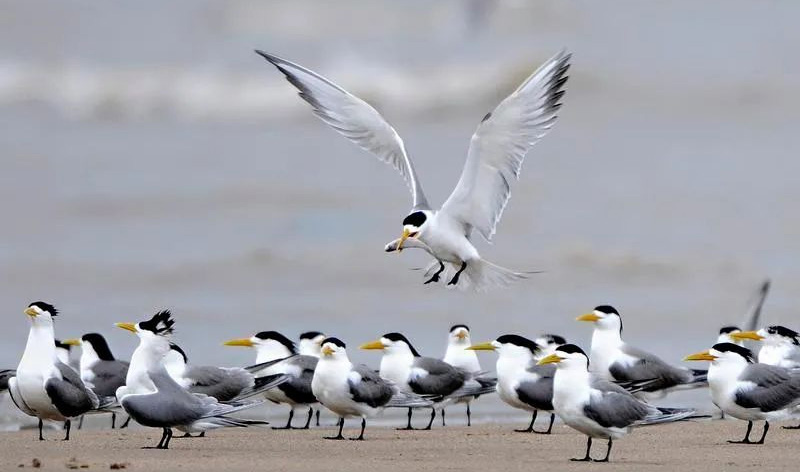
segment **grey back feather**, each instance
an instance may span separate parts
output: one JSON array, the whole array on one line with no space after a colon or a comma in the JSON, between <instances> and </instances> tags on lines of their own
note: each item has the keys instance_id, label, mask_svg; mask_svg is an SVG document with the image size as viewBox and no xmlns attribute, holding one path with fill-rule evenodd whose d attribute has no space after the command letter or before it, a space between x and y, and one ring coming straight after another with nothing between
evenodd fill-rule
<instances>
[{"instance_id":1,"label":"grey back feather","mask_svg":"<svg viewBox=\"0 0 800 472\"><path fill-rule=\"evenodd\" d=\"M735 403L745 408L757 408L764 412L780 410L800 404L800 374L794 373L787 369L763 364L749 364L738 379L744 381L753 382L756 386L750 389L742 389L736 392Z\"/></svg>"},{"instance_id":2,"label":"grey back feather","mask_svg":"<svg viewBox=\"0 0 800 472\"><path fill-rule=\"evenodd\" d=\"M584 407L584 413L588 417L604 427L613 427L624 428L644 419L651 413L652 407L640 401L622 388L617 385L595 377L591 384L593 390L589 401Z\"/></svg>"},{"instance_id":3,"label":"grey back feather","mask_svg":"<svg viewBox=\"0 0 800 472\"><path fill-rule=\"evenodd\" d=\"M97 396L82 382L78 373L70 367L60 362L55 363L62 377L61 379L55 378L48 379L45 383L45 391L58 411L64 416L70 418L79 416L98 407L100 403Z\"/></svg>"}]
</instances>

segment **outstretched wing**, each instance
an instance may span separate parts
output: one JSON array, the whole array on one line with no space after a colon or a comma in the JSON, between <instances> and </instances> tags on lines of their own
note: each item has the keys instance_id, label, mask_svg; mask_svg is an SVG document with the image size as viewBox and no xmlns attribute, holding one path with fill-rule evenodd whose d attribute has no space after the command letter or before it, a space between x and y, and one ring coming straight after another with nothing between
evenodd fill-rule
<instances>
[{"instance_id":1,"label":"outstretched wing","mask_svg":"<svg viewBox=\"0 0 800 472\"><path fill-rule=\"evenodd\" d=\"M510 197L512 179L518 178L524 158L532 146L547 133L556 121L568 69L571 55L562 51L547 61L537 70L514 92L485 117L472 137L467 159L460 178L453 192L443 206L442 211L461 223L468 232L473 227L489 242L495 232L497 224Z\"/></svg>"},{"instance_id":2,"label":"outstretched wing","mask_svg":"<svg viewBox=\"0 0 800 472\"><path fill-rule=\"evenodd\" d=\"M380 160L392 166L403 176L412 194L414 209L429 209L428 203L424 195L412 163L408 156L403 142L397 133L373 107L322 76L291 62L256 49L256 52L280 70L291 84L297 88L301 97L312 106L315 115L348 139L363 149L372 153Z\"/></svg>"}]
</instances>

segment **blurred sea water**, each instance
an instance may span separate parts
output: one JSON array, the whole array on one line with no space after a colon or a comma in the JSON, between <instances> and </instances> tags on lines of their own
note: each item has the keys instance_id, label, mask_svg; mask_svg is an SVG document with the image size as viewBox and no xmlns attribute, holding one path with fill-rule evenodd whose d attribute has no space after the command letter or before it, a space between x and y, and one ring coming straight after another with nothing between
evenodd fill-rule
<instances>
[{"instance_id":1,"label":"blurred sea water","mask_svg":"<svg viewBox=\"0 0 800 472\"><path fill-rule=\"evenodd\" d=\"M758 284L768 276L774 281L763 319L797 328L796 295L800 290L800 239L797 126L800 107L797 2L647 2L421 1L148 1L132 4L41 1L3 2L0 18L0 301L5 310L0 367L15 367L24 347L28 325L22 311L30 301L44 299L61 308L56 334L66 338L94 330L106 334L119 357L129 357L137 341L112 323L144 319L160 308L171 308L178 319L176 338L196 364L236 365L253 361L254 353L220 346L223 340L273 328L291 336L312 328L346 340L351 358L377 367L378 357L355 347L388 331L403 331L425 355L442 356L450 324L469 323L475 342L510 333L556 332L587 346L591 328L572 320L597 304L615 304L625 319L625 339L673 362L712 343L720 326L741 321ZM255 47L270 51L318 71L375 105L403 136L432 202L443 202L458 178L472 131L483 116L545 59L564 47L574 53L564 106L557 127L530 152L493 244L478 246L487 259L510 268L545 271L514 287L486 294L468 294L422 285L423 254L383 254L382 246L398 236L410 201L400 177L317 121L277 71L251 52ZM473 410L491 420L514 414L495 400ZM701 394L674 401L703 403ZM494 355L481 358L491 371Z\"/></svg>"}]
</instances>

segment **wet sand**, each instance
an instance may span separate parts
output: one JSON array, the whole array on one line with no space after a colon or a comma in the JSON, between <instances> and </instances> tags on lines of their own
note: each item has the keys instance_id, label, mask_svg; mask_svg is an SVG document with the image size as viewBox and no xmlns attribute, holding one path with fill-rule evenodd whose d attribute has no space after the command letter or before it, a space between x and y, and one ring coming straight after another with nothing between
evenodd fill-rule
<instances>
[{"instance_id":1,"label":"wet sand","mask_svg":"<svg viewBox=\"0 0 800 472\"><path fill-rule=\"evenodd\" d=\"M161 435L157 430L139 429L121 432L104 430L76 431L70 443L59 441L61 431L45 431L49 441L39 443L33 430L0 434L0 470L19 470L20 463L30 469L34 458L39 460L43 470L63 470L68 466L108 470L112 464L126 464L125 470L189 470L193 471L244 470L305 471L369 470L396 471L490 470L505 471L610 469L607 465L570 462L568 458L583 455L585 437L564 426L556 426L551 436L515 433L510 425L481 425L469 428L461 427L436 428L432 431L397 431L383 427L367 428L367 441L328 441L321 438L333 432L333 427L316 428L309 431L231 430L214 432L206 439L173 439L170 450L141 450L142 446L155 444ZM646 471L651 470L743 470L758 466L760 471L793 469L800 460L800 431L784 430L774 423L764 446L729 445L727 439L741 439L746 423L737 421L703 421L642 428L615 443L611 458L614 470ZM595 443L594 455L601 457L605 452L605 441ZM346 427L346 436L353 435L358 432Z\"/></svg>"}]
</instances>

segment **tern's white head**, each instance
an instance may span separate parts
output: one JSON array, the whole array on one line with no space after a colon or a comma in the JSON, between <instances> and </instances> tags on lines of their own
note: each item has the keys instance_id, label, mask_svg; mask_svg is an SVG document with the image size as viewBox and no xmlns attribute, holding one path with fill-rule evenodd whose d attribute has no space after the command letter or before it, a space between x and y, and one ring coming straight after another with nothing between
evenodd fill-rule
<instances>
[{"instance_id":1,"label":"tern's white head","mask_svg":"<svg viewBox=\"0 0 800 472\"><path fill-rule=\"evenodd\" d=\"M334 337L324 338L321 344L320 357L320 362L350 362L346 351L346 346L344 342Z\"/></svg>"},{"instance_id":2,"label":"tern's white head","mask_svg":"<svg viewBox=\"0 0 800 472\"><path fill-rule=\"evenodd\" d=\"M30 304L23 312L30 317L31 322L34 327L53 327L53 318L58 315L58 310L52 305L48 303L39 301Z\"/></svg>"},{"instance_id":3,"label":"tern's white head","mask_svg":"<svg viewBox=\"0 0 800 472\"><path fill-rule=\"evenodd\" d=\"M320 357L321 345L326 336L323 333L316 331L303 332L299 337L298 348L299 354L316 357Z\"/></svg>"},{"instance_id":4,"label":"tern's white head","mask_svg":"<svg viewBox=\"0 0 800 472\"><path fill-rule=\"evenodd\" d=\"M79 339L68 339L63 343L72 346L81 346L80 367L82 371L88 369L101 360L108 361L113 361L115 359L104 337L98 333L87 333Z\"/></svg>"},{"instance_id":5,"label":"tern's white head","mask_svg":"<svg viewBox=\"0 0 800 472\"><path fill-rule=\"evenodd\" d=\"M400 333L386 333L379 340L364 344L360 346L361 349L374 350L382 350L385 357L400 357L407 358L420 357L420 355L406 337Z\"/></svg>"},{"instance_id":6,"label":"tern's white head","mask_svg":"<svg viewBox=\"0 0 800 472\"><path fill-rule=\"evenodd\" d=\"M708 350L686 356L684 360L689 361L710 361L713 367L721 367L734 368L738 370L744 369L747 365L755 362L752 351L744 347L731 343L718 343Z\"/></svg>"},{"instance_id":7,"label":"tern's white head","mask_svg":"<svg viewBox=\"0 0 800 472\"><path fill-rule=\"evenodd\" d=\"M171 351L169 339L174 331L173 327L175 323L169 310L164 310L155 314L151 319L137 323L116 323L116 326L134 333L138 336L140 342L134 355L139 354L146 363L148 369L162 364L164 357Z\"/></svg>"},{"instance_id":8,"label":"tern's white head","mask_svg":"<svg viewBox=\"0 0 800 472\"><path fill-rule=\"evenodd\" d=\"M561 336L554 334L544 334L534 340L535 343L541 348L537 356L537 360L555 352L555 349L567 343L566 339Z\"/></svg>"},{"instance_id":9,"label":"tern's white head","mask_svg":"<svg viewBox=\"0 0 800 472\"><path fill-rule=\"evenodd\" d=\"M414 211L404 218L403 223L403 232L398 243L397 250L401 250L404 242L409 238L419 238L424 232L426 228L426 224L431 220L433 213L427 210L419 210Z\"/></svg>"},{"instance_id":10,"label":"tern's white head","mask_svg":"<svg viewBox=\"0 0 800 472\"><path fill-rule=\"evenodd\" d=\"M473 350L487 350L496 351L501 358L516 359L520 361L521 365L525 365L536 357L542 351L542 347L536 342L524 337L513 334L507 334L499 337L493 341L470 346L468 349Z\"/></svg>"},{"instance_id":11,"label":"tern's white head","mask_svg":"<svg viewBox=\"0 0 800 472\"><path fill-rule=\"evenodd\" d=\"M734 339L731 334L741 333L741 329L735 326L726 326L719 329L719 334L717 339L717 343L729 343L736 344L741 346L743 345L743 341L739 339Z\"/></svg>"},{"instance_id":12,"label":"tern's white head","mask_svg":"<svg viewBox=\"0 0 800 472\"><path fill-rule=\"evenodd\" d=\"M540 365L555 363L558 369L562 369L576 371L584 371L588 372L589 359L585 352L579 347L573 344L566 344L557 348L554 353L541 359L538 363Z\"/></svg>"},{"instance_id":13,"label":"tern's white head","mask_svg":"<svg viewBox=\"0 0 800 472\"><path fill-rule=\"evenodd\" d=\"M622 330L622 323L621 318L618 312L614 307L607 305L602 305L596 307L592 312L583 315L577 318L578 321L593 322L596 330L615 332L621 334Z\"/></svg>"},{"instance_id":14,"label":"tern's white head","mask_svg":"<svg viewBox=\"0 0 800 472\"><path fill-rule=\"evenodd\" d=\"M451 327L449 332L448 341L448 346L459 346L464 348L471 345L470 332L469 328L466 325L460 324Z\"/></svg>"},{"instance_id":15,"label":"tern's white head","mask_svg":"<svg viewBox=\"0 0 800 472\"><path fill-rule=\"evenodd\" d=\"M468 326L462 324L458 324L451 327L448 336L448 345L443 360L449 364L462 369L475 373L481 370L479 361L475 352L467 349L472 345Z\"/></svg>"},{"instance_id":16,"label":"tern's white head","mask_svg":"<svg viewBox=\"0 0 800 472\"><path fill-rule=\"evenodd\" d=\"M249 338L243 338L230 340L224 343L226 346L233 346L252 347L256 349L257 355L256 362L259 363L287 357L292 355L297 354L295 343L285 336L275 331L262 331Z\"/></svg>"}]
</instances>

